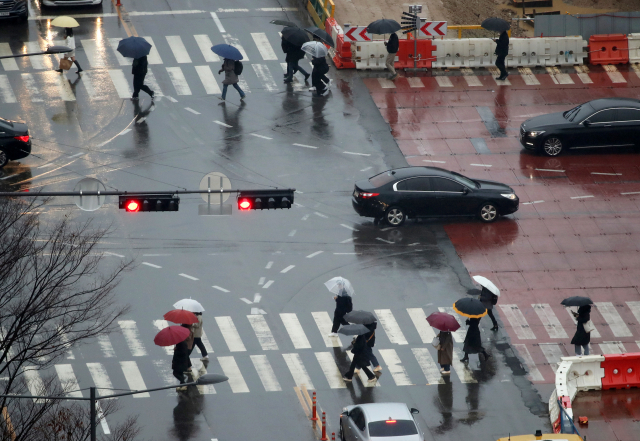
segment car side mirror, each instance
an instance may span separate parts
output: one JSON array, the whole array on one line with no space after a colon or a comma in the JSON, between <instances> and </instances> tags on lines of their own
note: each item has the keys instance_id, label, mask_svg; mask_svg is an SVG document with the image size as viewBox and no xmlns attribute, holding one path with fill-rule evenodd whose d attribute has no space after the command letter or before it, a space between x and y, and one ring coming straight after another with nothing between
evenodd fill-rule
<instances>
[{"instance_id":1,"label":"car side mirror","mask_svg":"<svg viewBox=\"0 0 640 441\"><path fill-rule=\"evenodd\" d=\"M411 408L410 410L411 414L418 414L419 412L419 410L415 408Z\"/></svg>"},{"instance_id":2,"label":"car side mirror","mask_svg":"<svg viewBox=\"0 0 640 441\"><path fill-rule=\"evenodd\" d=\"M343 415L348 417L349 416L349 412L346 410L342 412L342 416Z\"/></svg>"},{"instance_id":3,"label":"car side mirror","mask_svg":"<svg viewBox=\"0 0 640 441\"><path fill-rule=\"evenodd\" d=\"M463 194L465 194L465 195L469 193L469 189L465 187L463 189Z\"/></svg>"},{"instance_id":4,"label":"car side mirror","mask_svg":"<svg viewBox=\"0 0 640 441\"><path fill-rule=\"evenodd\" d=\"M585 120L583 123L584 126L587 127L592 124L591 123L589 120Z\"/></svg>"}]
</instances>

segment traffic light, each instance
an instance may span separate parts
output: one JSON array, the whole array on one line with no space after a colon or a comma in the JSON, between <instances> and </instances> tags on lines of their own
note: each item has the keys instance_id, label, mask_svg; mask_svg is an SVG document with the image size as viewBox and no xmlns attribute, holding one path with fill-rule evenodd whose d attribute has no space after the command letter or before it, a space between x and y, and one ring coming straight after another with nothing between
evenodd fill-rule
<instances>
[{"instance_id":1,"label":"traffic light","mask_svg":"<svg viewBox=\"0 0 640 441\"><path fill-rule=\"evenodd\" d=\"M261 190L239 191L237 197L238 209L242 211L270 209L279 209L290 208L294 200L294 190L282 190L276 189L274 190Z\"/></svg>"},{"instance_id":2,"label":"traffic light","mask_svg":"<svg viewBox=\"0 0 640 441\"><path fill-rule=\"evenodd\" d=\"M119 196L119 208L124 209L128 212L143 212L154 211L158 212L165 211L178 211L179 207L179 198L171 194L146 195L144 194L128 194Z\"/></svg>"}]
</instances>

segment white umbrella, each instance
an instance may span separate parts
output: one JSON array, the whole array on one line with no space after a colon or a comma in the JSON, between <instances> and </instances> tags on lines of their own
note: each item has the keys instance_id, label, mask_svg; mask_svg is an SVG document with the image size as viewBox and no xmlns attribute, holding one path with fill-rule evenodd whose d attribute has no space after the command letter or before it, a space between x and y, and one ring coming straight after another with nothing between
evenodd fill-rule
<instances>
[{"instance_id":1,"label":"white umbrella","mask_svg":"<svg viewBox=\"0 0 640 441\"><path fill-rule=\"evenodd\" d=\"M193 299L189 298L190 299L183 299L175 303L173 306L176 309L183 309L192 312L204 312L205 310L203 306L197 301Z\"/></svg>"},{"instance_id":2,"label":"white umbrella","mask_svg":"<svg viewBox=\"0 0 640 441\"><path fill-rule=\"evenodd\" d=\"M340 296L344 295L353 296L355 292L350 282L346 279L340 276L331 279L324 284L330 292Z\"/></svg>"},{"instance_id":3,"label":"white umbrella","mask_svg":"<svg viewBox=\"0 0 640 441\"><path fill-rule=\"evenodd\" d=\"M301 47L303 51L307 53L313 57L318 58L324 57L328 54L328 50L324 44L320 42L316 41L313 41L305 43Z\"/></svg>"},{"instance_id":4,"label":"white umbrella","mask_svg":"<svg viewBox=\"0 0 640 441\"><path fill-rule=\"evenodd\" d=\"M473 276L473 280L490 291L497 296L500 296L500 291L495 285L495 284L486 278L482 276Z\"/></svg>"}]
</instances>

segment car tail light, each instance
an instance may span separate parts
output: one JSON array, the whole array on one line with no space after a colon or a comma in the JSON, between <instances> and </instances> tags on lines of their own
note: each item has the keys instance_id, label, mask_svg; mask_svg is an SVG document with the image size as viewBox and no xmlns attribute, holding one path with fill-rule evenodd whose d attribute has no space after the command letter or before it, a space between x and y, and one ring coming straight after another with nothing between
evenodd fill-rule
<instances>
[{"instance_id":1,"label":"car tail light","mask_svg":"<svg viewBox=\"0 0 640 441\"><path fill-rule=\"evenodd\" d=\"M391 420L386 420L386 423L389 424L395 424L396 422L396 420L393 420L389 419Z\"/></svg>"},{"instance_id":2,"label":"car tail light","mask_svg":"<svg viewBox=\"0 0 640 441\"><path fill-rule=\"evenodd\" d=\"M29 141L29 135L26 135L22 136L17 136L13 138L17 140L19 141L24 142L26 142L25 143Z\"/></svg>"},{"instance_id":3,"label":"car tail light","mask_svg":"<svg viewBox=\"0 0 640 441\"><path fill-rule=\"evenodd\" d=\"M359 195L363 198L369 198L374 197L379 195L379 193L365 193L363 192Z\"/></svg>"}]
</instances>

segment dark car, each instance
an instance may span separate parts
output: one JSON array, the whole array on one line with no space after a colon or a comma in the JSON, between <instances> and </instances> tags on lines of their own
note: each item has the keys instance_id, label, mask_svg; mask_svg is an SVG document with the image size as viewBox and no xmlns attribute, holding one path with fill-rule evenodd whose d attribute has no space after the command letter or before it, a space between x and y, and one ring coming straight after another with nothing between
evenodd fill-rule
<instances>
[{"instance_id":1,"label":"dark car","mask_svg":"<svg viewBox=\"0 0 640 441\"><path fill-rule=\"evenodd\" d=\"M460 174L435 167L407 167L387 171L374 176L366 180L356 182L352 198L353 207L358 214L365 217L373 217L375 223L382 219L393 226L400 226L406 218L450 216L471 216L476 215L484 222L492 222L500 215L510 214L518 210L519 200L513 189L506 185L496 182L470 179Z\"/></svg>"},{"instance_id":2,"label":"dark car","mask_svg":"<svg viewBox=\"0 0 640 441\"><path fill-rule=\"evenodd\" d=\"M26 21L28 17L28 13L27 0L0 0L0 19L17 18L22 21Z\"/></svg>"},{"instance_id":3,"label":"dark car","mask_svg":"<svg viewBox=\"0 0 640 441\"><path fill-rule=\"evenodd\" d=\"M605 98L591 101L580 105L568 111L543 115L526 120L520 127L520 141L524 148L541 152L549 156L556 156L568 149L636 146L640 141L640 100L628 98Z\"/></svg>"},{"instance_id":4,"label":"dark car","mask_svg":"<svg viewBox=\"0 0 640 441\"><path fill-rule=\"evenodd\" d=\"M15 160L23 158L27 156L31 153L31 141L28 128L26 124L20 122L12 121L0 118L0 168L5 166L9 160Z\"/></svg>"}]
</instances>

